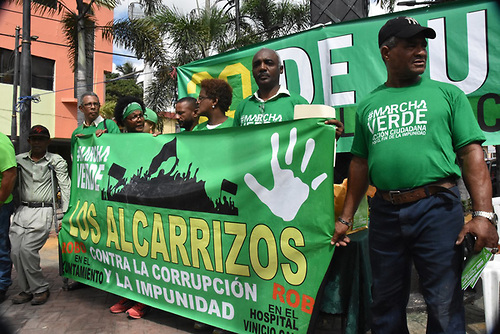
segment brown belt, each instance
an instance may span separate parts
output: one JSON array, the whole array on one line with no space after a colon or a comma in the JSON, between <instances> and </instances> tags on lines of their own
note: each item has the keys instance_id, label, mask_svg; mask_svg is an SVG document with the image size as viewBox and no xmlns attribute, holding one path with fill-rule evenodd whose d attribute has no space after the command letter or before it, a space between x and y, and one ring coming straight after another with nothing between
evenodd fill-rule
<instances>
[{"instance_id":1,"label":"brown belt","mask_svg":"<svg viewBox=\"0 0 500 334\"><path fill-rule=\"evenodd\" d=\"M397 205L411 203L436 194L442 192L447 192L452 194L455 196L457 195L448 188L456 187L456 182L454 178L448 177L434 183L419 187L407 190L401 190L389 191L377 190L377 194L385 200L393 204Z\"/></svg>"}]
</instances>

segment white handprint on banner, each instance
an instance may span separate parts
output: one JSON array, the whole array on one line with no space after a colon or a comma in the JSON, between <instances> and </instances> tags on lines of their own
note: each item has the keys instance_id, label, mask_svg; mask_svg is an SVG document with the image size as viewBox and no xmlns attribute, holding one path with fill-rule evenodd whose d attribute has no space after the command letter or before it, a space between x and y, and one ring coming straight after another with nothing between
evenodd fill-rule
<instances>
[{"instance_id":1,"label":"white handprint on banner","mask_svg":"<svg viewBox=\"0 0 500 334\"><path fill-rule=\"evenodd\" d=\"M261 185L252 174L248 173L244 177L245 183L258 197L276 216L280 217L285 221L290 221L294 219L303 203L308 199L310 189L308 185L302 181L299 177L295 177L293 171L288 169L281 169L278 161L279 139L279 133L274 133L271 137L272 154L271 161L271 167L274 180L274 187L270 190ZM315 147L315 141L310 137L306 143L305 152L301 164L301 172L304 173L309 163ZM292 128L290 132L290 141L285 156L285 164L290 165L293 160L293 152L297 139L297 128ZM314 190L327 178L327 173L322 173L313 180L310 187Z\"/></svg>"}]
</instances>

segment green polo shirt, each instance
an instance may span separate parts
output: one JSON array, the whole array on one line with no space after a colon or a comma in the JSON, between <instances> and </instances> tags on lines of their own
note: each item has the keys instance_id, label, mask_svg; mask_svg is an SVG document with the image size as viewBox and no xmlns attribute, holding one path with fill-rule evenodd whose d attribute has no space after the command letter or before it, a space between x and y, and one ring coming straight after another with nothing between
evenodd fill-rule
<instances>
[{"instance_id":1,"label":"green polo shirt","mask_svg":"<svg viewBox=\"0 0 500 334\"><path fill-rule=\"evenodd\" d=\"M96 120L89 125L82 124L75 129L72 134L71 139L71 147L72 153L74 147L76 143L76 134L90 135L95 133L99 129L104 130L106 124L107 133L120 133L120 130L117 124L113 120L105 119L104 120L100 115Z\"/></svg>"},{"instance_id":2,"label":"green polo shirt","mask_svg":"<svg viewBox=\"0 0 500 334\"><path fill-rule=\"evenodd\" d=\"M291 93L281 86L276 95L265 101L258 97L257 92L242 101L237 108L234 117L234 126L242 126L273 123L294 120L294 106L300 104L309 104L306 99L299 95L300 94Z\"/></svg>"}]
</instances>

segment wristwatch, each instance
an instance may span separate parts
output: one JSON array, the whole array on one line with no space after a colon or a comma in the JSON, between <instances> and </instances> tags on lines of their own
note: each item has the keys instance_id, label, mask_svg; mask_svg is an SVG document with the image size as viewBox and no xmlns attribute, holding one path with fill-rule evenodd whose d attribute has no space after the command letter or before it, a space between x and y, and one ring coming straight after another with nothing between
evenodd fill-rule
<instances>
[{"instance_id":1,"label":"wristwatch","mask_svg":"<svg viewBox=\"0 0 500 334\"><path fill-rule=\"evenodd\" d=\"M347 221L343 219L340 217L338 217L337 220L341 223L349 227L349 229L352 225L352 222Z\"/></svg>"},{"instance_id":2,"label":"wristwatch","mask_svg":"<svg viewBox=\"0 0 500 334\"><path fill-rule=\"evenodd\" d=\"M479 216L486 218L496 227L497 225L498 218L496 214L497 213L492 212L480 211L473 211L472 216L473 218Z\"/></svg>"}]
</instances>

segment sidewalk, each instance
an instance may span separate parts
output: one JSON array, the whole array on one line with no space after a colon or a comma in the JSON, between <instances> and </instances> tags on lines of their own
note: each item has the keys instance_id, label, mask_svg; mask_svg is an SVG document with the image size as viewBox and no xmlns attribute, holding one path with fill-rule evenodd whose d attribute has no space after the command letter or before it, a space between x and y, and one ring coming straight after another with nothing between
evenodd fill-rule
<instances>
[{"instance_id":1,"label":"sidewalk","mask_svg":"<svg viewBox=\"0 0 500 334\"><path fill-rule=\"evenodd\" d=\"M193 329L193 321L170 313L154 309L143 319L129 320L125 314L111 314L107 309L121 298L92 287L86 287L72 291L62 291L62 280L58 275L58 261L57 240L56 236L51 236L41 252L41 261L43 270L51 285L50 290L51 294L47 303L39 306L33 306L29 303L18 305L13 305L10 299L20 291L16 281L17 273L13 270L13 284L7 293L8 299L0 305L0 318L10 325L11 333L22 334L57 333L108 334L128 333L141 334L170 334L195 333L202 334L211 333L211 330L199 331ZM466 308L467 334L485 334L484 312L481 285L476 286L477 292L467 299ZM408 316L410 334L425 334L426 319L425 308L420 306L418 299ZM324 323L332 327L318 329L316 334L340 334L339 318L333 316ZM0 327L0 334L10 333Z\"/></svg>"}]
</instances>

